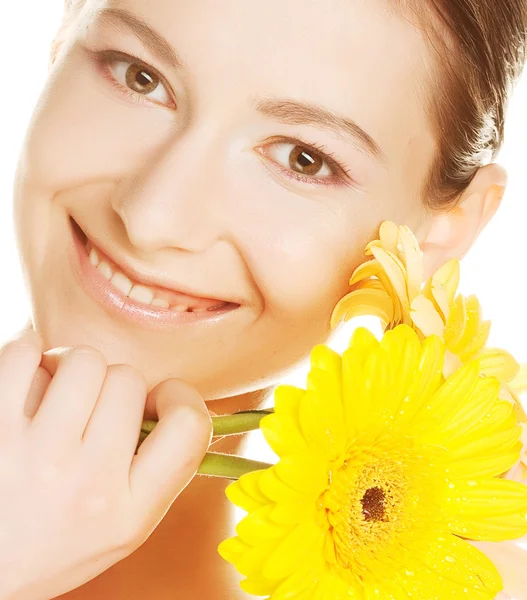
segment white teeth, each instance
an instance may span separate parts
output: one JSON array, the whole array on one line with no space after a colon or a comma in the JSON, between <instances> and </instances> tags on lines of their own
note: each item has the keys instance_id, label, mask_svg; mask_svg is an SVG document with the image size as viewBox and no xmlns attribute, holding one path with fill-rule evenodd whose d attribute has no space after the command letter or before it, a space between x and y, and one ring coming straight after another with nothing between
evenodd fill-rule
<instances>
[{"instance_id":1,"label":"white teeth","mask_svg":"<svg viewBox=\"0 0 527 600\"><path fill-rule=\"evenodd\" d=\"M100 260L99 255L96 249L92 247L89 252L89 260L92 265L97 268L106 279L110 281L113 286L122 293L132 299L145 304L169 309L177 313L189 311L196 312L205 312L207 308L191 308L186 305L178 305L170 306L168 302L162 298L154 298L154 292L149 288L139 284L135 284L123 273L119 271L113 271L111 266L104 260ZM88 242L90 247L91 243Z\"/></svg>"},{"instance_id":2,"label":"white teeth","mask_svg":"<svg viewBox=\"0 0 527 600\"><path fill-rule=\"evenodd\" d=\"M98 264L97 268L106 279L110 280L113 274L113 272L110 266L106 261L102 260Z\"/></svg>"},{"instance_id":3,"label":"white teeth","mask_svg":"<svg viewBox=\"0 0 527 600\"><path fill-rule=\"evenodd\" d=\"M188 310L188 306L182 305L174 305L176 306L172 306L171 310L175 312L184 312Z\"/></svg>"},{"instance_id":4,"label":"white teeth","mask_svg":"<svg viewBox=\"0 0 527 600\"><path fill-rule=\"evenodd\" d=\"M165 300L161 298L154 298L151 303L152 305L169 309L169 303Z\"/></svg>"},{"instance_id":5,"label":"white teeth","mask_svg":"<svg viewBox=\"0 0 527 600\"><path fill-rule=\"evenodd\" d=\"M91 264L96 267L99 263L99 258L97 252L92 248L90 251L89 255L89 259Z\"/></svg>"},{"instance_id":6,"label":"white teeth","mask_svg":"<svg viewBox=\"0 0 527 600\"><path fill-rule=\"evenodd\" d=\"M131 290L128 295L130 298L146 304L150 304L154 297L154 293L148 288L144 286L136 284Z\"/></svg>"},{"instance_id":7,"label":"white teeth","mask_svg":"<svg viewBox=\"0 0 527 600\"><path fill-rule=\"evenodd\" d=\"M125 295L129 295L130 291L132 290L133 284L129 278L120 271L115 272L110 281L115 287Z\"/></svg>"}]
</instances>

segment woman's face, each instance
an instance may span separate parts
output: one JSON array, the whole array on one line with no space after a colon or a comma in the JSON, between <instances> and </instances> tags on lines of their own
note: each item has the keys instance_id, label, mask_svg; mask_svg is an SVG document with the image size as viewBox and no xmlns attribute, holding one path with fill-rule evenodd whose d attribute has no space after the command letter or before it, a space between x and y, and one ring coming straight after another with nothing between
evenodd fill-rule
<instances>
[{"instance_id":1,"label":"woman's face","mask_svg":"<svg viewBox=\"0 0 527 600\"><path fill-rule=\"evenodd\" d=\"M268 0L264 2L195 0L93 0L58 55L31 122L19 164L15 188L16 227L37 329L48 347L89 344L102 351L110 363L128 363L143 371L151 387L167 377L180 377L197 387L207 400L235 395L272 384L329 335L331 310L348 289L349 275L363 258L363 248L385 218L415 227L427 218L420 190L433 158L434 143L425 109L426 78L431 70L429 50L418 29L391 9L385 0ZM106 266L92 267L73 218ZM185 313L164 306L206 308L224 301L236 304L236 308ZM132 300L123 294L142 281L152 285L132 289Z\"/></svg>"}]
</instances>

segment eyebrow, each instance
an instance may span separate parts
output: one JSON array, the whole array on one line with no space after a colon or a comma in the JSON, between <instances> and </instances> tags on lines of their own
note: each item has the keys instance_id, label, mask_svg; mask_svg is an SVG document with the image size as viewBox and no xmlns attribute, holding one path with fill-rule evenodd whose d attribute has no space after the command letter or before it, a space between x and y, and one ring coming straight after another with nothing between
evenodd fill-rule
<instances>
[{"instance_id":1,"label":"eyebrow","mask_svg":"<svg viewBox=\"0 0 527 600\"><path fill-rule=\"evenodd\" d=\"M255 107L258 112L287 124L302 124L318 126L350 139L355 144L360 146L380 164L386 164L386 155L374 139L353 120L342 115L332 112L320 105L287 99L269 98L264 99L256 98ZM119 31L131 32L136 35L150 52L160 60L178 70L188 69L187 65L169 42L142 19L131 12L124 9L112 7L106 7L97 11L98 22L110 25Z\"/></svg>"},{"instance_id":2,"label":"eyebrow","mask_svg":"<svg viewBox=\"0 0 527 600\"><path fill-rule=\"evenodd\" d=\"M131 32L137 36L148 50L159 59L169 65L177 69L184 69L188 67L172 46L164 37L147 24L144 20L132 13L126 10L118 8L107 7L97 11L98 21L113 27L119 31Z\"/></svg>"},{"instance_id":3,"label":"eyebrow","mask_svg":"<svg viewBox=\"0 0 527 600\"><path fill-rule=\"evenodd\" d=\"M256 107L258 111L281 122L289 124L300 124L315 125L352 139L354 143L363 147L377 162L386 163L386 156L380 147L370 135L353 120L328 110L320 105L296 101L285 98L281 99L270 98L257 100Z\"/></svg>"}]
</instances>

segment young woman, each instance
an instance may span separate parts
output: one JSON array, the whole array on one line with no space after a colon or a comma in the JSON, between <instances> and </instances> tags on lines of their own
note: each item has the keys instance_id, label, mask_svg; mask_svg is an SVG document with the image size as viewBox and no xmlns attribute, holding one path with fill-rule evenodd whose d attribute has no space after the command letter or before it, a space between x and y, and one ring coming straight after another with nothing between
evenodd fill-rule
<instances>
[{"instance_id":1,"label":"young woman","mask_svg":"<svg viewBox=\"0 0 527 600\"><path fill-rule=\"evenodd\" d=\"M52 47L49 77L30 123L17 170L14 201L17 237L33 311L28 329L4 347L0 357L1 473L0 600L67 599L240 599L235 571L216 554L217 543L232 533L231 511L224 497L225 481L192 478L210 443L210 412L223 413L259 405L277 382L329 336L333 306L348 290L348 279L383 219L408 224L419 237L430 272L452 257L463 257L498 207L506 186L506 172L493 161L502 143L505 105L511 87L521 71L526 42L526 0L415 0L270 0L262 2L200 0L66 0L63 23ZM160 423L134 456L142 418L158 418ZM216 441L215 451L235 451L241 440Z\"/></svg>"}]
</instances>

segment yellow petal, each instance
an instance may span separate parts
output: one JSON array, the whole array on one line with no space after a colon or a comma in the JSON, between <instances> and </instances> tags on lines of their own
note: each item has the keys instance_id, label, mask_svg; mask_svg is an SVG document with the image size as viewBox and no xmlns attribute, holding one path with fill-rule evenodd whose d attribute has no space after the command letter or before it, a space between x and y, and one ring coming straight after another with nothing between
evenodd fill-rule
<instances>
[{"instance_id":1,"label":"yellow petal","mask_svg":"<svg viewBox=\"0 0 527 600\"><path fill-rule=\"evenodd\" d=\"M355 317L371 315L377 317L384 323L391 321L393 314L393 304L391 299L387 292L383 290L366 288L353 291L348 294L338 302L332 314L330 326L334 328L343 318L346 322Z\"/></svg>"},{"instance_id":2,"label":"yellow petal","mask_svg":"<svg viewBox=\"0 0 527 600\"><path fill-rule=\"evenodd\" d=\"M499 478L490 479L470 480L466 482L458 481L451 483L448 489L448 500L444 505L452 532L467 538L477 540L498 541L517 538L527 533L527 487L520 483Z\"/></svg>"},{"instance_id":3,"label":"yellow petal","mask_svg":"<svg viewBox=\"0 0 527 600\"><path fill-rule=\"evenodd\" d=\"M520 394L527 392L527 364L523 364L519 366L519 371L516 377L508 384L510 388L517 393Z\"/></svg>"},{"instance_id":4,"label":"yellow petal","mask_svg":"<svg viewBox=\"0 0 527 600\"><path fill-rule=\"evenodd\" d=\"M470 344L477 335L482 324L482 314L480 304L476 296L473 295L466 298L465 305L465 320L463 333L456 344L452 342L448 343L448 348L456 354L461 355L466 347Z\"/></svg>"},{"instance_id":5,"label":"yellow petal","mask_svg":"<svg viewBox=\"0 0 527 600\"><path fill-rule=\"evenodd\" d=\"M423 279L423 254L420 248L419 243L410 229L406 226L399 227L399 240L402 247L402 261L406 269L407 290L407 294L410 301L420 293Z\"/></svg>"},{"instance_id":6,"label":"yellow petal","mask_svg":"<svg viewBox=\"0 0 527 600\"><path fill-rule=\"evenodd\" d=\"M356 268L351 277L349 281L349 285L354 285L360 282L364 282L366 280L370 278L376 278L382 270L382 267L376 259L372 259L361 264Z\"/></svg>"},{"instance_id":7,"label":"yellow petal","mask_svg":"<svg viewBox=\"0 0 527 600\"><path fill-rule=\"evenodd\" d=\"M304 560L309 560L309 556L313 554L322 552L322 531L316 526L314 522L304 521L293 528L273 551L262 566L262 574L269 579L282 579L293 573Z\"/></svg>"},{"instance_id":8,"label":"yellow petal","mask_svg":"<svg viewBox=\"0 0 527 600\"><path fill-rule=\"evenodd\" d=\"M443 265L429 280L429 286L430 292L442 314L443 320L448 320L451 305L454 301L457 289L459 285L460 277L460 265L458 259L452 259Z\"/></svg>"},{"instance_id":9,"label":"yellow petal","mask_svg":"<svg viewBox=\"0 0 527 600\"><path fill-rule=\"evenodd\" d=\"M276 467L272 467L261 472L262 474L259 484L262 491L269 499L277 503L295 504L298 505L312 501L312 497L292 487L286 482L279 478L276 472Z\"/></svg>"},{"instance_id":10,"label":"yellow petal","mask_svg":"<svg viewBox=\"0 0 527 600\"><path fill-rule=\"evenodd\" d=\"M264 417L260 422L260 428L266 441L274 452L280 457L293 453L301 452L308 449L308 445L302 434L298 417L281 414L270 414Z\"/></svg>"},{"instance_id":11,"label":"yellow petal","mask_svg":"<svg viewBox=\"0 0 527 600\"><path fill-rule=\"evenodd\" d=\"M517 458L519 458L519 445L520 426L516 425L515 427L503 430L499 429L482 437L471 436L467 441L463 438L451 442L449 449L453 460L462 460L471 457L473 458L506 453L518 448Z\"/></svg>"},{"instance_id":12,"label":"yellow petal","mask_svg":"<svg viewBox=\"0 0 527 600\"><path fill-rule=\"evenodd\" d=\"M416 557L424 562L427 568L450 581L463 587L469 589L469 593L465 593L465 598L472 598L472 592L480 592L482 587L492 600L502 587L501 577L490 559L468 543L451 535L448 535L431 544L427 552L421 557Z\"/></svg>"},{"instance_id":13,"label":"yellow petal","mask_svg":"<svg viewBox=\"0 0 527 600\"><path fill-rule=\"evenodd\" d=\"M271 581L267 580L259 574L255 574L242 581L240 584L241 589L249 594L254 595L263 596L267 596L272 593L276 586L276 582Z\"/></svg>"},{"instance_id":14,"label":"yellow petal","mask_svg":"<svg viewBox=\"0 0 527 600\"><path fill-rule=\"evenodd\" d=\"M448 448L452 441L456 440L463 436L466 443L475 436L470 434L470 430L487 415L498 400L500 389L500 383L494 378L479 378L472 389L466 396L460 400L450 415L446 417L438 427L438 431L443 444Z\"/></svg>"},{"instance_id":15,"label":"yellow petal","mask_svg":"<svg viewBox=\"0 0 527 600\"><path fill-rule=\"evenodd\" d=\"M416 419L419 420L422 412L427 405L432 396L440 386L442 379L444 348L443 344L439 337L435 336L431 336L422 341L421 352L419 358L418 364L406 396L403 399L404 407L398 416L397 421L400 426L405 425L414 428L416 427Z\"/></svg>"},{"instance_id":16,"label":"yellow petal","mask_svg":"<svg viewBox=\"0 0 527 600\"><path fill-rule=\"evenodd\" d=\"M236 532L242 541L252 545L256 545L274 542L281 539L287 534L291 527L280 525L271 521L269 515L272 509L272 505L265 505L247 514L236 526Z\"/></svg>"},{"instance_id":17,"label":"yellow petal","mask_svg":"<svg viewBox=\"0 0 527 600\"><path fill-rule=\"evenodd\" d=\"M406 273L404 265L401 262L396 256L380 248L372 247L372 253L382 267L394 288L397 295L402 303L408 311L410 304L410 300L408 297L406 283Z\"/></svg>"},{"instance_id":18,"label":"yellow petal","mask_svg":"<svg viewBox=\"0 0 527 600\"><path fill-rule=\"evenodd\" d=\"M445 326L432 301L422 295L418 295L412 302L410 311L411 317L416 327L420 329L425 336L436 335L443 338Z\"/></svg>"},{"instance_id":19,"label":"yellow petal","mask_svg":"<svg viewBox=\"0 0 527 600\"><path fill-rule=\"evenodd\" d=\"M395 223L388 221L384 221L380 227L379 234L379 238L380 246L389 252L393 254L397 254L398 250L398 246L400 233L400 229Z\"/></svg>"},{"instance_id":20,"label":"yellow petal","mask_svg":"<svg viewBox=\"0 0 527 600\"><path fill-rule=\"evenodd\" d=\"M321 453L327 458L333 460L344 451L346 439L344 426L343 409L340 397L340 390L334 388L332 378L319 369L310 371L308 375L308 388L302 399L299 412L300 423L303 437L312 451Z\"/></svg>"},{"instance_id":21,"label":"yellow petal","mask_svg":"<svg viewBox=\"0 0 527 600\"><path fill-rule=\"evenodd\" d=\"M298 408L302 397L304 393L304 390L295 386L287 384L281 384L274 389L274 409L276 414L293 416L298 414Z\"/></svg>"},{"instance_id":22,"label":"yellow petal","mask_svg":"<svg viewBox=\"0 0 527 600\"><path fill-rule=\"evenodd\" d=\"M265 504L269 503L269 499L261 492L259 484L263 471L254 471L241 476L239 480L232 483L226 489L226 494L229 500L237 506L248 512L259 508Z\"/></svg>"},{"instance_id":23,"label":"yellow petal","mask_svg":"<svg viewBox=\"0 0 527 600\"><path fill-rule=\"evenodd\" d=\"M458 479L475 479L489 477L496 477L508 471L517 460L518 452L517 448L511 451L505 451L495 455L489 455L477 457L470 457L452 462L449 467L449 474L453 480Z\"/></svg>"},{"instance_id":24,"label":"yellow petal","mask_svg":"<svg viewBox=\"0 0 527 600\"><path fill-rule=\"evenodd\" d=\"M415 434L421 434L424 443L437 443L443 424L455 414L459 406L472 392L479 376L479 365L477 361L472 361L450 376L422 408L415 418L413 425Z\"/></svg>"},{"instance_id":25,"label":"yellow petal","mask_svg":"<svg viewBox=\"0 0 527 600\"><path fill-rule=\"evenodd\" d=\"M450 306L450 312L445 329L444 340L447 348L454 352L454 349L457 350L457 346L463 335L465 330L466 316L467 310L465 297L461 295L458 295ZM457 354L458 350L454 353Z\"/></svg>"},{"instance_id":26,"label":"yellow petal","mask_svg":"<svg viewBox=\"0 0 527 600\"><path fill-rule=\"evenodd\" d=\"M393 366L393 370L396 375L393 382L394 390L395 395L402 401L407 396L418 367L421 356L421 343L415 331L410 326L402 325L394 329L385 333L379 345L388 352Z\"/></svg>"},{"instance_id":27,"label":"yellow petal","mask_svg":"<svg viewBox=\"0 0 527 600\"><path fill-rule=\"evenodd\" d=\"M512 380L518 375L520 368L513 356L507 351L495 348L485 348L477 357L481 366L481 372L488 376L493 376L503 383L507 383Z\"/></svg>"},{"instance_id":28,"label":"yellow petal","mask_svg":"<svg viewBox=\"0 0 527 600\"><path fill-rule=\"evenodd\" d=\"M490 333L491 325L491 321L484 321L478 331L472 340L463 350L460 354L461 361L465 362L473 358L480 353L487 343Z\"/></svg>"},{"instance_id":29,"label":"yellow petal","mask_svg":"<svg viewBox=\"0 0 527 600\"><path fill-rule=\"evenodd\" d=\"M320 455L314 452L300 454L289 455L281 459L274 467L276 473L281 480L297 491L313 496L318 497L324 490L328 483L328 465Z\"/></svg>"},{"instance_id":30,"label":"yellow petal","mask_svg":"<svg viewBox=\"0 0 527 600\"><path fill-rule=\"evenodd\" d=\"M312 368L318 368L328 372L340 383L340 380L342 372L342 363L341 356L336 352L324 344L319 344L313 348L310 354L310 364Z\"/></svg>"}]
</instances>

